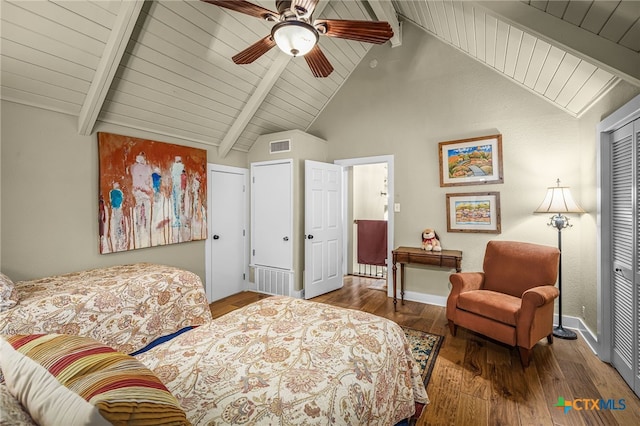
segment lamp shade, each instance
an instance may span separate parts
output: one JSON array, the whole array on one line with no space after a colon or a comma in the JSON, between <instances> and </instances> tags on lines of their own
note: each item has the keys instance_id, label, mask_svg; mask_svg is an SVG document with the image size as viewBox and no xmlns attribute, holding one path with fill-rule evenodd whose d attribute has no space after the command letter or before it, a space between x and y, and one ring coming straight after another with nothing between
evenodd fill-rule
<instances>
[{"instance_id":1,"label":"lamp shade","mask_svg":"<svg viewBox=\"0 0 640 426\"><path fill-rule=\"evenodd\" d=\"M307 23L299 21L284 21L275 25L272 29L272 37L279 48L284 52L292 56L302 56L308 53L316 44L319 38L317 30Z\"/></svg>"},{"instance_id":2,"label":"lamp shade","mask_svg":"<svg viewBox=\"0 0 640 426\"><path fill-rule=\"evenodd\" d=\"M558 186L548 188L545 198L538 208L533 213L585 213L585 211L576 203L571 194L569 187L560 187L560 182L558 179Z\"/></svg>"}]
</instances>

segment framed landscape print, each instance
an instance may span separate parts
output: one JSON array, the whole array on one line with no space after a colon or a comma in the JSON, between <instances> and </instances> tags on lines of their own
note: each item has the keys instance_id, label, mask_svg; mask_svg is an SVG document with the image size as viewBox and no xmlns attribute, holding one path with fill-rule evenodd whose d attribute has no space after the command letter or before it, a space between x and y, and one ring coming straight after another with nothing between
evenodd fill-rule
<instances>
[{"instance_id":1,"label":"framed landscape print","mask_svg":"<svg viewBox=\"0 0 640 426\"><path fill-rule=\"evenodd\" d=\"M500 134L460 140L439 142L440 187L482 184L503 183L502 164L502 137Z\"/></svg>"},{"instance_id":2,"label":"framed landscape print","mask_svg":"<svg viewBox=\"0 0 640 426\"><path fill-rule=\"evenodd\" d=\"M500 197L499 192L446 194L447 222L447 232L456 232L491 233L499 234L501 232L500 215Z\"/></svg>"}]
</instances>

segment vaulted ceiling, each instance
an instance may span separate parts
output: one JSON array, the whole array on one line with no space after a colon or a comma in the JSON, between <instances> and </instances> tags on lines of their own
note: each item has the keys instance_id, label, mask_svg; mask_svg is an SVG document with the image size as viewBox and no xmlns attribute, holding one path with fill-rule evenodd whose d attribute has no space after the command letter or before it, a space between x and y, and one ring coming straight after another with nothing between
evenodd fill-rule
<instances>
[{"instance_id":1,"label":"vaulted ceiling","mask_svg":"<svg viewBox=\"0 0 640 426\"><path fill-rule=\"evenodd\" d=\"M229 58L269 33L272 24L199 1L21 1L1 0L1 98L77 116L79 134L91 134L97 121L163 134L216 147L223 158L232 149L247 152L259 135L286 130L308 128L371 48L369 44L321 36L320 46L336 70L327 78L313 78L304 60L294 59L274 49L250 65L237 66ZM396 33L389 46L402 46L402 25L415 25L574 116L579 116L622 79L640 87L640 1L498 1L494 2L377 0L320 0L314 17L390 21ZM262 6L275 11L274 1L255 1Z\"/></svg>"}]
</instances>

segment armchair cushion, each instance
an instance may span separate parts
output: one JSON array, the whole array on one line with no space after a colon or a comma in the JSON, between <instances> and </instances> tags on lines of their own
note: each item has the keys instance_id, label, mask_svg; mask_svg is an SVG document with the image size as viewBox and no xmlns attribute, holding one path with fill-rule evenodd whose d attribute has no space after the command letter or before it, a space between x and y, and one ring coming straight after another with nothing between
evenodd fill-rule
<instances>
[{"instance_id":1,"label":"armchair cushion","mask_svg":"<svg viewBox=\"0 0 640 426\"><path fill-rule=\"evenodd\" d=\"M521 307L521 299L510 295L487 290L476 290L463 293L459 296L457 307L466 311L516 327L516 317Z\"/></svg>"}]
</instances>

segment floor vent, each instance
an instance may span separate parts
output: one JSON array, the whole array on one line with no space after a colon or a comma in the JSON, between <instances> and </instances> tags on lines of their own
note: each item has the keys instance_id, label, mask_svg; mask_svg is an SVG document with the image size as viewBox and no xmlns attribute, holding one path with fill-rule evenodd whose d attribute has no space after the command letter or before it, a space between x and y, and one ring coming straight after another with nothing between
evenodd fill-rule
<instances>
[{"instance_id":1,"label":"floor vent","mask_svg":"<svg viewBox=\"0 0 640 426\"><path fill-rule=\"evenodd\" d=\"M287 152L291 151L291 141L287 139L288 140L274 141L270 142L269 146L269 150L270 154L285 152Z\"/></svg>"},{"instance_id":2,"label":"floor vent","mask_svg":"<svg viewBox=\"0 0 640 426\"><path fill-rule=\"evenodd\" d=\"M256 266L254 271L255 277L256 291L267 294L276 295L293 296L293 271L269 268L261 266Z\"/></svg>"}]
</instances>

